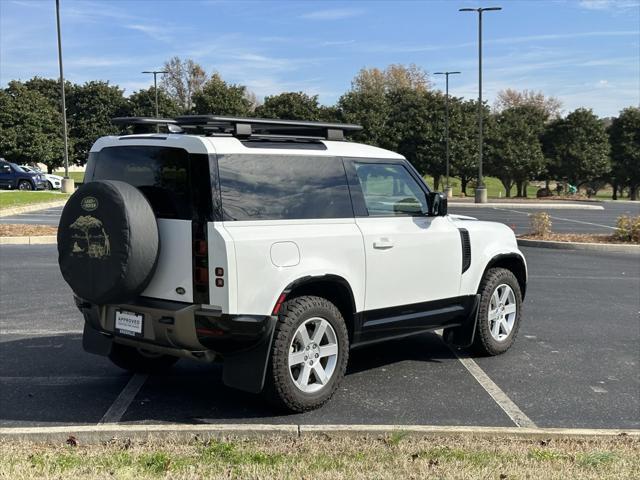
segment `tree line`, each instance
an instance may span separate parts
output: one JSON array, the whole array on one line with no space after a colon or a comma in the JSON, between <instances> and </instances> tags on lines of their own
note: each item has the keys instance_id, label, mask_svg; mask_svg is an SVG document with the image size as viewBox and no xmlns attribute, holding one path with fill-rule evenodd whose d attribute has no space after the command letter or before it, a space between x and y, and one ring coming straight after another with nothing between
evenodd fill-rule
<instances>
[{"instance_id":1,"label":"tree line","mask_svg":"<svg viewBox=\"0 0 640 480\"><path fill-rule=\"evenodd\" d=\"M434 189L442 189L445 170L445 94L434 89L427 72L415 66L391 65L385 69L362 69L353 80L350 89L332 106L321 105L317 96L299 92L287 92L266 97L262 103L243 85L226 82L217 72L209 75L196 62L175 57L164 64L165 74L158 90L159 116L166 117L187 114L209 114L345 122L361 124L365 129L354 136L354 140L397 151L407 157L421 173L434 176ZM526 196L528 181L545 181L548 189L553 189L551 182L566 182L595 192L608 183L612 186L614 199L624 193L637 200L640 183L640 108L627 107L614 119L600 119L588 108L579 108L562 117L560 101L537 92L506 90L500 92L494 105L483 104L481 110L484 123L484 172L501 180L506 196ZM62 165L62 133L58 80L35 77L25 82L11 81L0 93L0 156L17 163L38 161L45 164L50 171ZM119 116L153 116L155 111L155 93L153 88L138 90L126 98L123 89L104 81L90 81L81 85L69 83L65 84L71 162L83 166L93 143L100 136L120 133L122 128L111 124L111 118ZM450 174L460 180L462 192L476 185L478 101L449 96Z\"/></svg>"}]
</instances>

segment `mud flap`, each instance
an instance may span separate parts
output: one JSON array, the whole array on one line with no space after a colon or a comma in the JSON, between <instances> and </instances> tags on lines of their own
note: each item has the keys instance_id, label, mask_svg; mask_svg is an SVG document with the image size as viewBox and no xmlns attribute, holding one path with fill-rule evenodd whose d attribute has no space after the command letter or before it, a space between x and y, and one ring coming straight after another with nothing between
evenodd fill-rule
<instances>
[{"instance_id":1,"label":"mud flap","mask_svg":"<svg viewBox=\"0 0 640 480\"><path fill-rule=\"evenodd\" d=\"M473 298L469 314L462 324L462 325L456 327L446 328L443 331L443 340L449 345L459 348L465 348L471 346L474 340L481 295L477 294Z\"/></svg>"},{"instance_id":2,"label":"mud flap","mask_svg":"<svg viewBox=\"0 0 640 480\"><path fill-rule=\"evenodd\" d=\"M223 383L227 386L240 390L252 393L258 393L262 391L264 384L275 327L277 320L277 316L270 316L268 320L267 332L259 343L250 349L230 355L224 355L223 374Z\"/></svg>"},{"instance_id":3,"label":"mud flap","mask_svg":"<svg viewBox=\"0 0 640 480\"><path fill-rule=\"evenodd\" d=\"M111 337L101 333L85 322L83 334L83 340L82 342L84 350L90 353L103 356L110 356L113 341Z\"/></svg>"}]
</instances>

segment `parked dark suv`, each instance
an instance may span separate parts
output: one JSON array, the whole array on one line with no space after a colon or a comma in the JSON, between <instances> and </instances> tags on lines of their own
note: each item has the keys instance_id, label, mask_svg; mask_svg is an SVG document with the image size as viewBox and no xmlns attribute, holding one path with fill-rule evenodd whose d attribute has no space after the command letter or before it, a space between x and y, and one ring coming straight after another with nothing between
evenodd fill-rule
<instances>
[{"instance_id":1,"label":"parked dark suv","mask_svg":"<svg viewBox=\"0 0 640 480\"><path fill-rule=\"evenodd\" d=\"M0 188L8 189L31 190L46 189L46 180L43 174L27 172L15 164L0 159Z\"/></svg>"}]
</instances>

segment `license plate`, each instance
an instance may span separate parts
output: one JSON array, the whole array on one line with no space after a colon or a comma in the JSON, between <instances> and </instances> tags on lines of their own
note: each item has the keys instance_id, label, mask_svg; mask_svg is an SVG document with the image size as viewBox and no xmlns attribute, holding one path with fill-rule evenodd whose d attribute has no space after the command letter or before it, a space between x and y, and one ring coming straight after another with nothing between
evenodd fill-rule
<instances>
[{"instance_id":1,"label":"license plate","mask_svg":"<svg viewBox=\"0 0 640 480\"><path fill-rule=\"evenodd\" d=\"M117 310L115 316L115 328L117 333L124 335L138 337L143 337L143 320L144 316L133 312Z\"/></svg>"}]
</instances>

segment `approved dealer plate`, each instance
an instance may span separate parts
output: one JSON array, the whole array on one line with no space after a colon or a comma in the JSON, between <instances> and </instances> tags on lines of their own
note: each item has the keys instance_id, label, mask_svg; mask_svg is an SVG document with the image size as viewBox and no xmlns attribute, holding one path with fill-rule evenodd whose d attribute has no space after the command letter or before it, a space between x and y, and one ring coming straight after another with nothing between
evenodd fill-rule
<instances>
[{"instance_id":1,"label":"approved dealer plate","mask_svg":"<svg viewBox=\"0 0 640 480\"><path fill-rule=\"evenodd\" d=\"M135 313L135 312L116 310L115 315L115 329L117 333L128 336L139 337L143 337L143 323L144 315Z\"/></svg>"}]
</instances>

